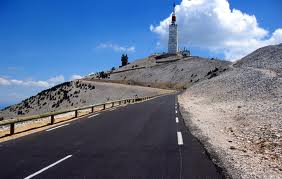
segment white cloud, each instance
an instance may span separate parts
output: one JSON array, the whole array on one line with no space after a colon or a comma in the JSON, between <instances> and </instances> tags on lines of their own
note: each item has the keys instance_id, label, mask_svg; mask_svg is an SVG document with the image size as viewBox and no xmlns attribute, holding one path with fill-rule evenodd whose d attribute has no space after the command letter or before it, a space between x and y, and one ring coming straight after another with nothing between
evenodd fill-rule
<instances>
[{"instance_id":1,"label":"white cloud","mask_svg":"<svg viewBox=\"0 0 282 179\"><path fill-rule=\"evenodd\" d=\"M7 97L10 98L18 100L19 99L23 99L28 97L28 96L20 94L13 92L12 93L8 93Z\"/></svg>"},{"instance_id":2,"label":"white cloud","mask_svg":"<svg viewBox=\"0 0 282 179\"><path fill-rule=\"evenodd\" d=\"M70 80L75 80L83 78L83 76L77 75L75 74L71 76Z\"/></svg>"},{"instance_id":3,"label":"white cloud","mask_svg":"<svg viewBox=\"0 0 282 179\"><path fill-rule=\"evenodd\" d=\"M236 9L231 10L228 0L182 0L181 4L176 6L177 21L179 28L179 40L181 46L196 47L206 49L213 53L224 53L226 59L234 61L263 46L282 43L282 28L275 31L271 34L266 30L259 26L255 16L244 13ZM150 30L160 36L162 46L166 46L168 34L168 27L170 23L170 16L162 21L158 26L150 25Z\"/></svg>"},{"instance_id":4,"label":"white cloud","mask_svg":"<svg viewBox=\"0 0 282 179\"><path fill-rule=\"evenodd\" d=\"M45 81L39 81L27 80L23 80L11 79L3 77L0 77L0 86L11 86L13 85L18 86L35 87L45 88L49 88L65 81L64 77L61 75L59 76L53 77Z\"/></svg>"},{"instance_id":5,"label":"white cloud","mask_svg":"<svg viewBox=\"0 0 282 179\"><path fill-rule=\"evenodd\" d=\"M53 84L57 84L61 83L65 81L65 79L63 75L58 75L60 76L56 76L51 78L47 80L49 82L47 83Z\"/></svg>"},{"instance_id":6,"label":"white cloud","mask_svg":"<svg viewBox=\"0 0 282 179\"><path fill-rule=\"evenodd\" d=\"M66 81L63 75L59 75L59 76L52 77L47 80L43 81L41 80L37 81L31 80L25 80L11 79L7 77L0 76L0 87L3 86L19 86L32 87L49 88L61 83L62 83ZM83 78L84 77L76 74L72 75L71 74L70 80L74 80Z\"/></svg>"},{"instance_id":7,"label":"white cloud","mask_svg":"<svg viewBox=\"0 0 282 179\"><path fill-rule=\"evenodd\" d=\"M103 43L101 44L100 44L96 47L98 48L107 49L111 49L115 51L116 52L135 52L135 48L134 46L128 47L121 46L116 44L107 43Z\"/></svg>"},{"instance_id":8,"label":"white cloud","mask_svg":"<svg viewBox=\"0 0 282 179\"><path fill-rule=\"evenodd\" d=\"M0 86L9 85L11 84L10 81L4 78L0 77Z\"/></svg>"}]
</instances>

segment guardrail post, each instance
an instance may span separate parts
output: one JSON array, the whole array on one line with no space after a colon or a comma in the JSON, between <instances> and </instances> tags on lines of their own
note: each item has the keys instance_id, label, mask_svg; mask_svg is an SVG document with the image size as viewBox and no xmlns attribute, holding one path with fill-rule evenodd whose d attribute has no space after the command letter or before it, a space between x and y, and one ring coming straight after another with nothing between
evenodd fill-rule
<instances>
[{"instance_id":1,"label":"guardrail post","mask_svg":"<svg viewBox=\"0 0 282 179\"><path fill-rule=\"evenodd\" d=\"M75 118L79 117L78 116L78 110L75 110Z\"/></svg>"},{"instance_id":2,"label":"guardrail post","mask_svg":"<svg viewBox=\"0 0 282 179\"><path fill-rule=\"evenodd\" d=\"M112 102L112 107L114 107L114 102Z\"/></svg>"},{"instance_id":3,"label":"guardrail post","mask_svg":"<svg viewBox=\"0 0 282 179\"><path fill-rule=\"evenodd\" d=\"M106 104L103 104L103 110L107 109L106 108Z\"/></svg>"},{"instance_id":4,"label":"guardrail post","mask_svg":"<svg viewBox=\"0 0 282 179\"><path fill-rule=\"evenodd\" d=\"M121 105L121 101L119 101L119 105Z\"/></svg>"},{"instance_id":5,"label":"guardrail post","mask_svg":"<svg viewBox=\"0 0 282 179\"><path fill-rule=\"evenodd\" d=\"M91 109L91 113L95 112L94 111L94 106L92 106Z\"/></svg>"},{"instance_id":6,"label":"guardrail post","mask_svg":"<svg viewBox=\"0 0 282 179\"><path fill-rule=\"evenodd\" d=\"M10 135L13 135L15 132L15 123L11 123L10 128Z\"/></svg>"},{"instance_id":7,"label":"guardrail post","mask_svg":"<svg viewBox=\"0 0 282 179\"><path fill-rule=\"evenodd\" d=\"M53 125L55 120L54 119L54 115L51 115L51 123L49 124Z\"/></svg>"}]
</instances>

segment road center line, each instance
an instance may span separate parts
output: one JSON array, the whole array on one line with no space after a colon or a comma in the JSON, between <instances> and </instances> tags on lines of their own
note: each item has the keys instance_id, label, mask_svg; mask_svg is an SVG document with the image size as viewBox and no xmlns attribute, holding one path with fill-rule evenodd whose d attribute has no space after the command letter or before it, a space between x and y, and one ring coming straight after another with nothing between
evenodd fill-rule
<instances>
[{"instance_id":1,"label":"road center line","mask_svg":"<svg viewBox=\"0 0 282 179\"><path fill-rule=\"evenodd\" d=\"M51 131L65 126L69 125L69 123L62 125L46 130L47 131Z\"/></svg>"},{"instance_id":2,"label":"road center line","mask_svg":"<svg viewBox=\"0 0 282 179\"><path fill-rule=\"evenodd\" d=\"M177 132L178 145L183 145L183 141L182 134L181 132Z\"/></svg>"},{"instance_id":3,"label":"road center line","mask_svg":"<svg viewBox=\"0 0 282 179\"><path fill-rule=\"evenodd\" d=\"M179 123L179 120L177 116L176 119L176 123Z\"/></svg>"},{"instance_id":4,"label":"road center line","mask_svg":"<svg viewBox=\"0 0 282 179\"><path fill-rule=\"evenodd\" d=\"M99 115L99 112L98 114L94 114L94 115L88 117L88 118L92 118Z\"/></svg>"},{"instance_id":5,"label":"road center line","mask_svg":"<svg viewBox=\"0 0 282 179\"><path fill-rule=\"evenodd\" d=\"M53 167L58 164L64 161L65 160L66 160L71 157L73 156L71 155L69 155L64 158L46 167L28 176L23 179L28 179L32 178L41 173L47 170L52 167Z\"/></svg>"}]
</instances>

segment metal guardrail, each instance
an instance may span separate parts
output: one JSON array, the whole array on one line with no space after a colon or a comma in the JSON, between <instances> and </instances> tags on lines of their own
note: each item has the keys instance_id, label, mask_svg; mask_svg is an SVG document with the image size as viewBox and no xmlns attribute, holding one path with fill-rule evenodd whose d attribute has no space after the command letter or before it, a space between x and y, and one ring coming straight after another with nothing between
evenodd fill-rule
<instances>
[{"instance_id":1,"label":"metal guardrail","mask_svg":"<svg viewBox=\"0 0 282 179\"><path fill-rule=\"evenodd\" d=\"M94 109L97 107L103 108L97 111L102 111L107 109L112 108L116 106L120 106L126 104L134 103L143 101L157 97L162 96L163 94L161 95L157 95L148 97L136 98L132 98L114 101L98 104L84 107L80 108L76 108L69 110L62 111L50 113L43 114L41 115L37 115L19 119L12 119L1 121L0 122L0 127L2 126L6 126L10 125L10 135L16 134L15 133L15 124L24 122L36 120L44 118L50 117L50 123L44 126L52 125L55 124L55 116L72 112L74 112L74 117L69 119L63 120L65 121L79 117L83 116L85 115L78 116L78 112L83 110L90 109L91 109L91 112L86 114L87 115L93 113L94 113ZM111 105L111 106L107 108L107 105Z\"/></svg>"}]
</instances>

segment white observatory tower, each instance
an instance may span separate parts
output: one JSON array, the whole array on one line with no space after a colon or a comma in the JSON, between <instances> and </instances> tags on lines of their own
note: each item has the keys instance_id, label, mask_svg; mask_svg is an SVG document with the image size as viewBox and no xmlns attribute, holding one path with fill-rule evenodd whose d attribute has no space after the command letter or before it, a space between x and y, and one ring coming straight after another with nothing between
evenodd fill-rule
<instances>
[{"instance_id":1,"label":"white observatory tower","mask_svg":"<svg viewBox=\"0 0 282 179\"><path fill-rule=\"evenodd\" d=\"M171 24L169 26L169 34L168 49L168 53L171 54L176 54L178 51L178 30L176 22L176 21L175 4L174 2L174 7L173 11Z\"/></svg>"}]
</instances>

